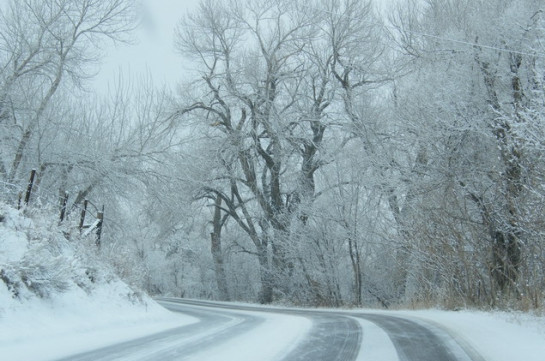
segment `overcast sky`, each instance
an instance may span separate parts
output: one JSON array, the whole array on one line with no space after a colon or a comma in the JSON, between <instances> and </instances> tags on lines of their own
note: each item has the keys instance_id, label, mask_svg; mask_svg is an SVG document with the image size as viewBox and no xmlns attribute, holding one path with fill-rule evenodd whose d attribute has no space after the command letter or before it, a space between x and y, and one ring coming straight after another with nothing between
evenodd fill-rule
<instances>
[{"instance_id":1,"label":"overcast sky","mask_svg":"<svg viewBox=\"0 0 545 361\"><path fill-rule=\"evenodd\" d=\"M175 26L183 15L197 5L200 0L139 0L141 4L142 27L135 33L137 43L133 45L120 44L107 50L99 73L94 82L99 92L107 90L108 83L112 85L116 75L120 70L124 77L137 77L144 76L148 71L158 86L164 83L170 86L177 84L182 77L182 65L183 61L180 55L175 53L173 46L173 33Z\"/></svg>"}]
</instances>

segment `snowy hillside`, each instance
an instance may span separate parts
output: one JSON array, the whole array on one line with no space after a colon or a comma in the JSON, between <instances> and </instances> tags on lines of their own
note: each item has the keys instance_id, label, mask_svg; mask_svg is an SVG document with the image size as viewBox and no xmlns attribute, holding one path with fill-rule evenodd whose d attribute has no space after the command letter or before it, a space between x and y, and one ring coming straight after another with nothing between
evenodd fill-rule
<instances>
[{"instance_id":1,"label":"snowy hillside","mask_svg":"<svg viewBox=\"0 0 545 361\"><path fill-rule=\"evenodd\" d=\"M29 216L24 216L18 211L0 202L0 353L5 356L12 355L18 359L47 359L51 357L59 357L72 351L79 351L177 326L192 320L178 318L159 306L145 294L133 290L115 276L98 258L92 248L94 243L93 239L82 239L77 232L69 232L68 228L57 227L56 221L36 210ZM61 352L58 346L49 342L51 338L65 340ZM32 348L22 346L31 344ZM26 354L21 355L23 349Z\"/></svg>"}]
</instances>

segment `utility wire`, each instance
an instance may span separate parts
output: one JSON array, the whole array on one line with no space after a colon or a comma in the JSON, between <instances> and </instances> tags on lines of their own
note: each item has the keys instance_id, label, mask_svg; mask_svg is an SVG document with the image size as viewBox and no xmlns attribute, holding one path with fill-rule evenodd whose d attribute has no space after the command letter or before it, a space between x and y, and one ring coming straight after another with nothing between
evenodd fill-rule
<instances>
[{"instance_id":1,"label":"utility wire","mask_svg":"<svg viewBox=\"0 0 545 361\"><path fill-rule=\"evenodd\" d=\"M519 51L507 48L503 48L487 45L480 44L471 42L465 41L449 38L442 37L429 34L417 32L406 30L406 32L419 36L432 38L443 41L456 43L466 45L473 47L477 47L482 48L515 54L531 56L542 58L545 58L545 53L539 52L530 53L528 52Z\"/></svg>"},{"instance_id":2,"label":"utility wire","mask_svg":"<svg viewBox=\"0 0 545 361\"><path fill-rule=\"evenodd\" d=\"M521 55L531 56L541 58L545 58L545 52L536 52L538 51L532 53L515 50L507 48L503 48L489 45L485 45L472 42L466 41L445 37L433 35L425 33L402 29L406 32L417 36L426 37L432 38L438 40L466 45L473 47L477 47L504 52ZM301 5L311 10L319 11L327 14L339 16L344 17L350 17L346 15L341 13L335 13L331 11L326 10L307 5ZM400 30L394 26L388 25L382 25L391 30Z\"/></svg>"}]
</instances>

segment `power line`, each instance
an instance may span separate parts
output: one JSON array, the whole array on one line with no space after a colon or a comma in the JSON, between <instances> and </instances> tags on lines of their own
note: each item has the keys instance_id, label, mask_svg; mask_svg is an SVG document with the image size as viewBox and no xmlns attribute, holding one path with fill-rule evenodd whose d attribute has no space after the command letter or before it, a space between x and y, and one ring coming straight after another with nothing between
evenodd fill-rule
<instances>
[{"instance_id":1,"label":"power line","mask_svg":"<svg viewBox=\"0 0 545 361\"><path fill-rule=\"evenodd\" d=\"M442 37L425 33L416 32L407 30L407 32L416 35L432 38L443 41L447 42L451 42L465 45L499 51L502 52L507 52L513 54L525 55L529 56L540 57L540 58L545 57L545 53L540 52L536 52L532 53L515 50L507 48L502 48L494 46L486 45L465 41L449 38Z\"/></svg>"},{"instance_id":2,"label":"power line","mask_svg":"<svg viewBox=\"0 0 545 361\"><path fill-rule=\"evenodd\" d=\"M541 52L537 52L532 53L505 48L498 47L490 45L485 45L472 42L466 41L445 37L419 32L403 29L408 33L419 36L432 38L438 40L466 45L473 47L477 47L509 53L514 54L545 58L545 53ZM307 8L313 10L319 11L327 14L339 16L343 17L347 17L347 15L340 13L335 13L331 11L326 10L307 5L301 5ZM400 30L393 26L389 25L383 25L387 28L394 30Z\"/></svg>"}]
</instances>

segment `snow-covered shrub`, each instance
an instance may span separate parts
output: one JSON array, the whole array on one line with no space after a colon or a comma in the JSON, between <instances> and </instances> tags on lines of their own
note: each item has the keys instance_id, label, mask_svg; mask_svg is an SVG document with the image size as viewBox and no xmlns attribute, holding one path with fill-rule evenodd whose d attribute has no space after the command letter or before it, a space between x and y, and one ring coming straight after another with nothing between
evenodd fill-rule
<instances>
[{"instance_id":1,"label":"snow-covered shrub","mask_svg":"<svg viewBox=\"0 0 545 361\"><path fill-rule=\"evenodd\" d=\"M77 226L68 224L59 225L56 216L50 211L34 208L25 212L18 211L0 202L0 214L3 218L0 222L0 282L3 288L3 296L22 301L34 298L51 298L64 293L73 292L91 295L97 292L115 293L117 297L134 304L146 303L146 297L138 291L133 290L119 280L113 269L102 260L103 255L98 250L95 244L94 235L80 236Z\"/></svg>"},{"instance_id":2,"label":"snow-covered shrub","mask_svg":"<svg viewBox=\"0 0 545 361\"><path fill-rule=\"evenodd\" d=\"M0 266L3 281L7 286L13 296L19 298L25 298L35 296L46 298L52 294L65 292L72 286L71 277L74 273L74 266L78 266L72 262L73 255L66 240L56 227L47 224L46 219L40 219L37 223L5 205L1 205L0 208L5 216L5 221L0 224L0 234L3 251L0 257Z\"/></svg>"},{"instance_id":3,"label":"snow-covered shrub","mask_svg":"<svg viewBox=\"0 0 545 361\"><path fill-rule=\"evenodd\" d=\"M19 296L19 292L21 285L11 273L10 270L8 270L4 268L0 269L0 281L2 281L7 289L9 293L13 298L17 298Z\"/></svg>"}]
</instances>

